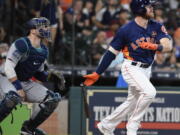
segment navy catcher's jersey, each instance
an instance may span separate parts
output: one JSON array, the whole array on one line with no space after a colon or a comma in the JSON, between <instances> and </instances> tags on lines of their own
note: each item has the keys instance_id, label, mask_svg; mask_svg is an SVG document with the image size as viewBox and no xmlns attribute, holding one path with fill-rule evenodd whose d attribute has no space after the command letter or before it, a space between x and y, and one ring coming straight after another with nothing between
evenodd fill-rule
<instances>
[{"instance_id":1,"label":"navy catcher's jersey","mask_svg":"<svg viewBox=\"0 0 180 135\"><path fill-rule=\"evenodd\" d=\"M22 57L20 59L17 63L16 68L15 66L15 71L19 80L22 81L26 81L30 79L36 72L40 70L48 56L48 50L45 45L41 44L40 46L42 47L38 48L35 48L31 45L30 40L26 37L24 37L17 40L16 40L14 44L17 50L16 51L18 52L14 52L14 56L18 53L20 53Z\"/></svg>"},{"instance_id":2,"label":"navy catcher's jersey","mask_svg":"<svg viewBox=\"0 0 180 135\"><path fill-rule=\"evenodd\" d=\"M145 41L153 43L159 43L160 39L165 38L170 38L170 37L167 33L165 27L161 24L153 20L149 20L147 28L145 30L144 28L139 26L134 20L132 20L127 24L121 27L117 32L114 38L110 44L115 50L122 51L124 55L124 58L145 63L152 64L154 57L156 51L148 50L140 48L138 44L139 44L139 42Z\"/></svg>"}]
</instances>

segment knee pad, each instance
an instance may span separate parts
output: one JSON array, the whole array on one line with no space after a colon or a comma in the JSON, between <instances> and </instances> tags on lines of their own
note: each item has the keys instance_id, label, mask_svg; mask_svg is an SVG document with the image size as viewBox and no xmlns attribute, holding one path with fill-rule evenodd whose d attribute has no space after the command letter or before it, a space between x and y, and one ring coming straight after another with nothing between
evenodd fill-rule
<instances>
[{"instance_id":1,"label":"knee pad","mask_svg":"<svg viewBox=\"0 0 180 135\"><path fill-rule=\"evenodd\" d=\"M62 97L58 94L60 93L55 93L51 91L47 91L47 95L43 101L43 102L40 103L39 106L40 109L36 116L32 119L30 119L30 120L26 122L26 124L29 129L29 130L33 131L42 123L51 115L58 105L59 102L61 98Z\"/></svg>"},{"instance_id":2,"label":"knee pad","mask_svg":"<svg viewBox=\"0 0 180 135\"><path fill-rule=\"evenodd\" d=\"M42 103L39 104L39 107L43 110L49 112L53 111L51 112L53 112L55 108L56 108L58 104L61 99L61 97L59 93L55 93L52 91L47 91L47 95Z\"/></svg>"},{"instance_id":3,"label":"knee pad","mask_svg":"<svg viewBox=\"0 0 180 135\"><path fill-rule=\"evenodd\" d=\"M13 91L9 91L5 96L4 98L0 103L0 122L5 119L7 115L8 116L11 111L15 108L17 104L21 102L21 98L17 93Z\"/></svg>"}]
</instances>

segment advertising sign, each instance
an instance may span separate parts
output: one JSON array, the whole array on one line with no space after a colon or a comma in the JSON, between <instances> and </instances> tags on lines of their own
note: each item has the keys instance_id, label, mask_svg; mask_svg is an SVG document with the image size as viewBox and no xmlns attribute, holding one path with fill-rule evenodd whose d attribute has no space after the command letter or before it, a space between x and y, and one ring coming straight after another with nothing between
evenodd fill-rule
<instances>
[{"instance_id":1,"label":"advertising sign","mask_svg":"<svg viewBox=\"0 0 180 135\"><path fill-rule=\"evenodd\" d=\"M158 91L156 97L145 114L143 118L141 123L141 127L138 131L138 135L180 135L180 92L176 91ZM91 116L91 118L86 120L86 129L87 135L98 135L100 134L96 126L98 122L113 112L120 104L126 100L127 94L127 90L106 90L88 89L87 92L87 99L89 104L89 108ZM127 115L122 122L117 126L115 131L115 135L126 135L126 129L125 127L129 116Z\"/></svg>"}]
</instances>

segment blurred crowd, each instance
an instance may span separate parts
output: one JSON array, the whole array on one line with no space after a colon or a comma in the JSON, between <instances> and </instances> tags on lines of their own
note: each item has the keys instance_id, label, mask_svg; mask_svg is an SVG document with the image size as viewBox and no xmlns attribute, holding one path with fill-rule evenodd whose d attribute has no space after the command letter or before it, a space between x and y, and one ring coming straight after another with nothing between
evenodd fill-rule
<instances>
[{"instance_id":1,"label":"blurred crowd","mask_svg":"<svg viewBox=\"0 0 180 135\"><path fill-rule=\"evenodd\" d=\"M4 58L8 47L15 39L26 34L25 28L23 27L26 21L33 17L43 16L48 18L51 22L52 40L49 44L50 54L50 63L54 64L63 65L71 65L72 63L78 66L93 66L97 65L103 54L108 47L109 42L111 41L118 28L125 24L132 19L132 15L130 9L129 4L131 0L0 0L0 55L1 53L0 59ZM158 53L154 62L153 67L154 69L167 70L175 70L180 68L180 0L158 0L162 3L155 7L155 19L165 25L170 35L172 36L174 48L172 52L166 53L164 54Z\"/></svg>"}]
</instances>

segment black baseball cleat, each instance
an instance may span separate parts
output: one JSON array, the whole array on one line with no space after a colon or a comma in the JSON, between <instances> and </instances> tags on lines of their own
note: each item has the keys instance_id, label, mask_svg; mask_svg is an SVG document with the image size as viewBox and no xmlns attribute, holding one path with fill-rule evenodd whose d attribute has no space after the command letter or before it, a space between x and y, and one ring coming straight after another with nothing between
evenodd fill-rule
<instances>
[{"instance_id":1,"label":"black baseball cleat","mask_svg":"<svg viewBox=\"0 0 180 135\"><path fill-rule=\"evenodd\" d=\"M21 128L20 134L23 135L47 135L47 133L41 129L37 128L33 131L31 131L27 129L26 130L22 129Z\"/></svg>"},{"instance_id":2,"label":"black baseball cleat","mask_svg":"<svg viewBox=\"0 0 180 135\"><path fill-rule=\"evenodd\" d=\"M47 135L47 133L41 129L39 128L37 128L33 130L29 129L27 125L26 126L26 122L25 121L21 129L20 134L21 135Z\"/></svg>"},{"instance_id":3,"label":"black baseball cleat","mask_svg":"<svg viewBox=\"0 0 180 135\"><path fill-rule=\"evenodd\" d=\"M43 130L39 128L36 128L34 131L35 135L47 135L47 133Z\"/></svg>"}]
</instances>

